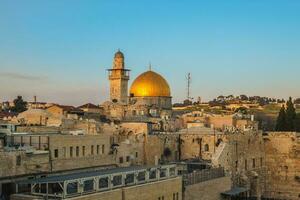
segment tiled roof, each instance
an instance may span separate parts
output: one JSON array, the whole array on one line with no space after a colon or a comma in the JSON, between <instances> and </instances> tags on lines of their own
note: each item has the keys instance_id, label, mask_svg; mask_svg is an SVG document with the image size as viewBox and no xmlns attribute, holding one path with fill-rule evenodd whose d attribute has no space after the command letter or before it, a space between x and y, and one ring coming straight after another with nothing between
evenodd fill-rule
<instances>
[{"instance_id":1,"label":"tiled roof","mask_svg":"<svg viewBox=\"0 0 300 200\"><path fill-rule=\"evenodd\" d=\"M18 115L18 113L12 112L3 111L1 112L0 113L0 119L4 118L5 117L13 117Z\"/></svg>"}]
</instances>

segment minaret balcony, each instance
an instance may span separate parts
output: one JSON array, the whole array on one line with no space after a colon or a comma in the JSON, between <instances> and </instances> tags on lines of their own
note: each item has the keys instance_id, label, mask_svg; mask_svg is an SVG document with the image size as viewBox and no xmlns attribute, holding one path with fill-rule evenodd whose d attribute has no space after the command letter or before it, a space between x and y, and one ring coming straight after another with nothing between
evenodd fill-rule
<instances>
[{"instance_id":1,"label":"minaret balcony","mask_svg":"<svg viewBox=\"0 0 300 200\"><path fill-rule=\"evenodd\" d=\"M109 77L110 81L112 79L122 79L129 80L129 77L130 73L129 75L130 70L126 69L108 69Z\"/></svg>"}]
</instances>

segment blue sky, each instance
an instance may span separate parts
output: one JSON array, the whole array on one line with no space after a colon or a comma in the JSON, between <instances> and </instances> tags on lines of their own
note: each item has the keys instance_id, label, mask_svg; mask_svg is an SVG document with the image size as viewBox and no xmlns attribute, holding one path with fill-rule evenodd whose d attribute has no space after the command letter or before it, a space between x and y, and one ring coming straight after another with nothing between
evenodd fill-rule
<instances>
[{"instance_id":1,"label":"blue sky","mask_svg":"<svg viewBox=\"0 0 300 200\"><path fill-rule=\"evenodd\" d=\"M126 66L132 70L130 84L138 74L148 69L148 63L151 62L153 70L163 75L169 82L175 102L182 101L186 95L186 85L185 76L188 72L192 73L191 95L195 97L200 96L206 101L219 95L237 94L258 95L285 98L289 96L299 97L300 73L300 0L245 0L195 1L131 0L127 1L121 0L106 1L96 0L51 0L46 1L34 0L0 0L0 101L9 100L19 94L24 96L26 100L31 100L33 95L38 95L38 100L78 105L88 102L97 103L105 101L108 97L108 85L106 69L111 67L114 52L119 48L123 51L126 57Z\"/></svg>"}]
</instances>

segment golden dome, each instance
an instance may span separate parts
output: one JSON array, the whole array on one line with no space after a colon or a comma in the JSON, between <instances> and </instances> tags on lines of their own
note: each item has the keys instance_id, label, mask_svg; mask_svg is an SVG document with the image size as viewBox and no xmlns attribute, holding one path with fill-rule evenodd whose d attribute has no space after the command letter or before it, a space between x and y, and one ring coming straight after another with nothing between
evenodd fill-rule
<instances>
[{"instance_id":1,"label":"golden dome","mask_svg":"<svg viewBox=\"0 0 300 200\"><path fill-rule=\"evenodd\" d=\"M170 97L170 88L166 80L160 75L159 74L152 71L147 71L138 76L134 81L131 86L130 91L130 96L139 97Z\"/></svg>"}]
</instances>

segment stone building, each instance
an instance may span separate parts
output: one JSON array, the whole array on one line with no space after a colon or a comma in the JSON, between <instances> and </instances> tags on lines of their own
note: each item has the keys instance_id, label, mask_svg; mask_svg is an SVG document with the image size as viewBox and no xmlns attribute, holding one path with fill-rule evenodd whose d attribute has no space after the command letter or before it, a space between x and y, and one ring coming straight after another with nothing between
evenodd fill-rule
<instances>
[{"instance_id":1,"label":"stone building","mask_svg":"<svg viewBox=\"0 0 300 200\"><path fill-rule=\"evenodd\" d=\"M76 108L78 108L82 110L87 113L94 113L103 114L103 108L100 107L91 103L87 103L87 104L82 105Z\"/></svg>"},{"instance_id":2,"label":"stone building","mask_svg":"<svg viewBox=\"0 0 300 200\"><path fill-rule=\"evenodd\" d=\"M214 129L203 127L191 127L193 128L183 129L178 132L180 134L181 144L181 159L195 159L212 160L212 157L221 143L226 141L225 140L225 134L221 132Z\"/></svg>"},{"instance_id":3,"label":"stone building","mask_svg":"<svg viewBox=\"0 0 300 200\"><path fill-rule=\"evenodd\" d=\"M130 102L133 104L138 104L152 106L150 105L155 105L159 108L164 109L171 109L172 105L171 98L170 88L167 82L162 76L157 73L150 70L148 71L143 73L136 78L133 82L130 89Z\"/></svg>"},{"instance_id":4,"label":"stone building","mask_svg":"<svg viewBox=\"0 0 300 200\"><path fill-rule=\"evenodd\" d=\"M258 123L255 121L253 116L240 114L239 113L226 115L222 114L215 114L209 113L202 111L191 111L193 112L186 113L180 116L182 118L183 122L183 126L186 127L192 123L199 122L203 124L203 125L207 127L211 127L216 129L223 130L227 127L233 127L237 128L242 129L249 127L254 127L258 130Z\"/></svg>"},{"instance_id":5,"label":"stone building","mask_svg":"<svg viewBox=\"0 0 300 200\"><path fill-rule=\"evenodd\" d=\"M10 194L15 193L15 182L25 177L33 177L39 174L43 174L51 171L51 167L49 161L49 152L42 150L37 150L33 148L27 147L2 147L2 142L0 139L0 194L1 198L8 199Z\"/></svg>"},{"instance_id":6,"label":"stone building","mask_svg":"<svg viewBox=\"0 0 300 200\"><path fill-rule=\"evenodd\" d=\"M34 126L38 125L39 126L51 126L58 127L62 125L65 118L66 118L64 115L50 112L48 110L40 109L30 109L23 112L18 115L16 121L23 125Z\"/></svg>"},{"instance_id":7,"label":"stone building","mask_svg":"<svg viewBox=\"0 0 300 200\"><path fill-rule=\"evenodd\" d=\"M79 109L80 108L75 108L74 106L60 105L56 105L58 104L51 106L48 108L46 110L51 113L55 115L62 115L66 117L69 117L74 116L76 118L83 115L83 110Z\"/></svg>"},{"instance_id":8,"label":"stone building","mask_svg":"<svg viewBox=\"0 0 300 200\"><path fill-rule=\"evenodd\" d=\"M60 134L14 134L7 139L9 143L15 146L20 145L31 146L38 150L49 151L49 162L51 166L51 171L59 171L63 170L84 168L88 167L116 165L116 160L114 156L111 152L112 139L110 135L105 134L97 135L82 135Z\"/></svg>"},{"instance_id":9,"label":"stone building","mask_svg":"<svg viewBox=\"0 0 300 200\"><path fill-rule=\"evenodd\" d=\"M172 100L170 88L166 80L162 76L155 72L150 70L139 75L133 82L130 88L130 92L128 93L129 70L125 69L124 56L122 52L119 51L115 53L112 69L109 69L110 93L110 101L103 103L104 113L114 118L123 119L129 118L133 118L171 116L172 110Z\"/></svg>"}]
</instances>

